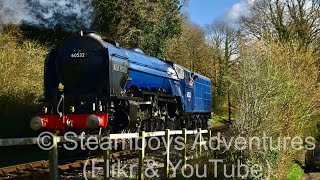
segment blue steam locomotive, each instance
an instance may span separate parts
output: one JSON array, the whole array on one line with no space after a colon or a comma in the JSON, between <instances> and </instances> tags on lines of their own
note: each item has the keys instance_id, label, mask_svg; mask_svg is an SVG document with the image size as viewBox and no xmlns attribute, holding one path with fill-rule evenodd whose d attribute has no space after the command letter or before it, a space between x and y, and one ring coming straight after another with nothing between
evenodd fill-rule
<instances>
[{"instance_id":1,"label":"blue steam locomotive","mask_svg":"<svg viewBox=\"0 0 320 180\"><path fill-rule=\"evenodd\" d=\"M164 61L145 55L143 51L137 48L133 49L127 49L119 47L118 43L110 43L105 41L98 35L94 33L83 34L69 39L59 47L52 50L48 55L45 62L44 83L45 105L44 114L31 119L30 125L33 130L47 130L64 132L68 130L83 131L97 131L109 127L113 132L132 131L154 131L166 129L197 128L206 128L211 114L212 95L210 79L193 72L179 65L169 61Z\"/></svg>"}]
</instances>

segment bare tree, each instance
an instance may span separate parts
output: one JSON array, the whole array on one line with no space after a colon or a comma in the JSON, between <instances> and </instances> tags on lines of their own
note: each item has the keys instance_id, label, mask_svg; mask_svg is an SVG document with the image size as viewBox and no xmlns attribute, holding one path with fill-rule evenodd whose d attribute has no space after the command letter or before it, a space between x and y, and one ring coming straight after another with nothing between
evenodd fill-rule
<instances>
[{"instance_id":1,"label":"bare tree","mask_svg":"<svg viewBox=\"0 0 320 180\"><path fill-rule=\"evenodd\" d=\"M220 56L216 56L216 61L218 69L217 71L218 75L217 84L216 83L217 90L217 94L220 95L222 90L221 91L223 80L223 78L226 73L227 70L232 56L236 54L237 46L236 48L237 36L237 31L232 27L225 22L215 22L213 23L205 26L205 28L207 43L215 49L212 53L217 53L217 49L220 50L221 51Z\"/></svg>"},{"instance_id":2,"label":"bare tree","mask_svg":"<svg viewBox=\"0 0 320 180\"><path fill-rule=\"evenodd\" d=\"M236 47L237 33L236 29L227 23L222 21L220 22L215 22L211 24L205 26L206 37L209 44L210 45L214 47L220 48L224 53L224 58L229 61L232 55L236 53Z\"/></svg>"},{"instance_id":3,"label":"bare tree","mask_svg":"<svg viewBox=\"0 0 320 180\"><path fill-rule=\"evenodd\" d=\"M225 22L215 22L211 24L205 26L207 43L213 47L215 56L214 63L217 68L215 73L217 73L216 78L214 81L215 89L216 87L217 96L224 96L224 92L228 93L227 94L228 108L228 119L231 120L231 102L229 88L229 82L225 80L225 76L227 75L232 56L237 53L237 37L238 33L235 29ZM221 51L218 54L217 51Z\"/></svg>"},{"instance_id":4,"label":"bare tree","mask_svg":"<svg viewBox=\"0 0 320 180\"><path fill-rule=\"evenodd\" d=\"M266 35L270 35L274 38L287 42L293 39L299 40L302 46L308 46L316 41L319 36L320 32L320 4L319 0L255 0L250 9L250 16L245 16L240 19L240 25L244 33L251 36L260 39Z\"/></svg>"},{"instance_id":5,"label":"bare tree","mask_svg":"<svg viewBox=\"0 0 320 180\"><path fill-rule=\"evenodd\" d=\"M211 62L212 58L210 53L211 49L205 42L205 34L202 29L198 26L189 22L185 22L183 26L183 31L181 36L171 41L167 52L166 57L173 60L177 63L182 65L188 68L193 71L200 73L207 76L211 78L211 74L212 70ZM204 66L205 63L208 66Z\"/></svg>"}]
</instances>

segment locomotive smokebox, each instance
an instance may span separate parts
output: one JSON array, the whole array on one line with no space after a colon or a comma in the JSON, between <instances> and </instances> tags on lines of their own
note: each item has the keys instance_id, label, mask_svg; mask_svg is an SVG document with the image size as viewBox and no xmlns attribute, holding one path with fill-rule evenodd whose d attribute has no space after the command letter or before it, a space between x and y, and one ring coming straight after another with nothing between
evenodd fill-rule
<instances>
[{"instance_id":1,"label":"locomotive smokebox","mask_svg":"<svg viewBox=\"0 0 320 180\"><path fill-rule=\"evenodd\" d=\"M89 94L97 92L101 92L102 88L107 89L106 81L108 78L109 60L107 52L103 43L104 43L100 36L93 33L90 33L83 36L75 37L67 41L62 46L57 49L56 53L53 57L52 61L55 65L55 70L51 69L51 74L49 68L47 71L49 76L55 72L56 72L58 79L55 81L63 83L64 88L66 94ZM48 67L52 68L52 66Z\"/></svg>"}]
</instances>

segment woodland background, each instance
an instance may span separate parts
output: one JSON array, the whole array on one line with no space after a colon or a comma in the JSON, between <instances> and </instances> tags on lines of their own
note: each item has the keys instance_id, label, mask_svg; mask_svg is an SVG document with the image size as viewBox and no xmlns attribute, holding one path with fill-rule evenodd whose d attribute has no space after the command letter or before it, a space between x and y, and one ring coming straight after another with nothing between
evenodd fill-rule
<instances>
[{"instance_id":1,"label":"woodland background","mask_svg":"<svg viewBox=\"0 0 320 180\"><path fill-rule=\"evenodd\" d=\"M320 5L318 0L259 0L253 1L249 14L240 18L234 23L216 21L203 27L198 26L189 21L188 16L180 10L188 5L187 1L183 2L176 0L101 0L92 2L95 12L95 19L92 29L100 33L107 39L117 41L124 47L138 47L142 49L148 54L162 59L171 60L205 76L209 77L212 81L214 121L233 121L229 136L236 136L240 134L246 137L261 136L264 131L271 137L318 136L317 125L319 121L319 105L320 93L319 88L320 48ZM25 24L17 25L7 24L0 27L0 118L3 123L10 123L11 119L23 119L27 121L35 114L42 110L39 101L43 96L43 67L45 56L51 48L59 44L73 33L60 26L48 29ZM245 161L249 163L270 161L273 169L272 179L295 179L301 176L301 168L295 163L303 149L299 151L288 150L271 150L260 152L245 150L242 153ZM238 152L235 150L228 153L229 157L237 156ZM19 127L15 133L19 136Z\"/></svg>"}]
</instances>

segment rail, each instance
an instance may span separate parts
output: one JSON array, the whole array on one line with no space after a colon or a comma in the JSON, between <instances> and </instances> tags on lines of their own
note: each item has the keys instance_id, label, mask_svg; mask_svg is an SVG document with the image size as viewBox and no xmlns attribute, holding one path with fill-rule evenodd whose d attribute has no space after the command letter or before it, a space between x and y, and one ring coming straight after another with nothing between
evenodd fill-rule
<instances>
[{"instance_id":1,"label":"rail","mask_svg":"<svg viewBox=\"0 0 320 180\"><path fill-rule=\"evenodd\" d=\"M179 130L174 130L172 131L168 129L164 131L154 132L146 132L121 134L111 134L107 133L104 135L85 135L84 138L95 137L101 140L105 137L110 140L128 139L139 138L140 142L139 143L140 147L144 147L139 149L138 179L144 180L144 178L145 146L146 148L145 139L149 137L164 137L167 144L170 140L170 136L177 135L182 135L184 144L182 152L183 164L181 165L186 165L188 159L189 161L193 156L187 158L187 135L191 135L200 134L207 134L208 138L212 137L212 131L218 131L223 129L225 127L219 128L214 128L206 130L196 129L198 130L185 130L187 129ZM58 160L58 143L69 142L62 136L53 136L53 139L51 139L52 147L49 151L49 180L56 180L59 178L58 169L59 171ZM32 138L22 138L4 139L0 139L0 147L7 146L35 145L38 144L39 139L37 136ZM110 161L110 149L105 149L107 150L103 150L103 159L104 163L103 170L103 179L109 179L110 172L108 172L106 163ZM165 177L169 178L170 147L171 146L166 146L166 151L164 159L165 159L164 166L165 173ZM201 155L202 151L201 147L203 143L208 143L208 141L204 141L203 137L199 139L197 151L197 155ZM69 137L67 139L80 140L80 136L75 137Z\"/></svg>"}]
</instances>

